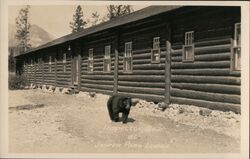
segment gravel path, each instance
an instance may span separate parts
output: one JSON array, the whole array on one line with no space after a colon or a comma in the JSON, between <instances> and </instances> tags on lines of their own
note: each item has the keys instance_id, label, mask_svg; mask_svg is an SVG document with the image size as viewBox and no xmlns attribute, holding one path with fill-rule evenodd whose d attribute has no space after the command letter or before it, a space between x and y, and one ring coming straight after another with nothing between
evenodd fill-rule
<instances>
[{"instance_id":1,"label":"gravel path","mask_svg":"<svg viewBox=\"0 0 250 159\"><path fill-rule=\"evenodd\" d=\"M54 94L37 90L23 90L19 91L9 91L9 98L10 102L9 107L14 107L25 104L44 104L44 107L35 109L25 110L21 110L9 109L9 149L10 153L103 153L201 153L231 153L240 152L240 116L231 112L225 112L213 111L207 116L203 116L199 114L200 108L192 106L178 105L174 104L163 112L157 108L155 104L140 100L138 104L132 108L128 124L116 123L110 122L106 107L106 102L109 96L98 94L93 98L89 97L85 92L78 95L72 95Z\"/></svg>"}]
</instances>

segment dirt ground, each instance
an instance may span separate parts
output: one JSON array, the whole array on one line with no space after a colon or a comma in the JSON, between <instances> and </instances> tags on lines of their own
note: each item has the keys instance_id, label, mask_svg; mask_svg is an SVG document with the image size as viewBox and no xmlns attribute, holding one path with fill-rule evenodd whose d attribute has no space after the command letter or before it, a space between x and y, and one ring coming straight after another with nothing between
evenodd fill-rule
<instances>
[{"instance_id":1,"label":"dirt ground","mask_svg":"<svg viewBox=\"0 0 250 159\"><path fill-rule=\"evenodd\" d=\"M12 153L230 153L240 152L240 115L229 112L212 111L207 115L200 115L200 110L207 110L198 107L173 104L163 112L158 109L156 104L140 100L135 107L132 107L128 124L114 123L109 120L106 104L108 96L100 94L96 94L94 98L89 97L87 93L81 92L77 95L70 95L50 93L35 89L33 90L27 90L9 91L9 131L9 152ZM45 107L27 110L17 110L12 108L26 104L44 104Z\"/></svg>"}]
</instances>

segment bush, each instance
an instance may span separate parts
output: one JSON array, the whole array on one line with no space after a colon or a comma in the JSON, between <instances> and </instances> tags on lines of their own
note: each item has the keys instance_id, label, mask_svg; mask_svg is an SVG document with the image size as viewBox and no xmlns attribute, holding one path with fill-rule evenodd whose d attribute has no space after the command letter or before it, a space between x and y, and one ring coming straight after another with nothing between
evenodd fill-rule
<instances>
[{"instance_id":1,"label":"bush","mask_svg":"<svg viewBox=\"0 0 250 159\"><path fill-rule=\"evenodd\" d=\"M11 90L22 89L27 85L27 81L25 77L20 75L10 75L9 78L9 89Z\"/></svg>"}]
</instances>

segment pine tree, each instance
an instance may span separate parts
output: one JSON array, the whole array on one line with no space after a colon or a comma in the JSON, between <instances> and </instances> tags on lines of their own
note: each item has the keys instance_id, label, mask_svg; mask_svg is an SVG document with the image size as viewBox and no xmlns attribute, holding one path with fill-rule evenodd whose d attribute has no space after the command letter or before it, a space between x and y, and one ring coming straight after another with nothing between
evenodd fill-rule
<instances>
[{"instance_id":1,"label":"pine tree","mask_svg":"<svg viewBox=\"0 0 250 159\"><path fill-rule=\"evenodd\" d=\"M92 26L96 25L102 22L102 19L100 17L100 13L99 15L97 11L93 13L92 13L91 17L92 19L92 23L91 21L92 25Z\"/></svg>"},{"instance_id":2,"label":"pine tree","mask_svg":"<svg viewBox=\"0 0 250 159\"><path fill-rule=\"evenodd\" d=\"M70 22L70 28L72 29L72 33L77 32L84 29L84 28L87 23L87 22L83 20L83 13L82 9L80 5L78 5L74 15L73 16L73 20L74 21Z\"/></svg>"},{"instance_id":3,"label":"pine tree","mask_svg":"<svg viewBox=\"0 0 250 159\"><path fill-rule=\"evenodd\" d=\"M107 18L110 20L116 17L128 14L134 11L133 10L133 9L131 5L109 5L108 7L107 5L108 15L107 13Z\"/></svg>"},{"instance_id":4,"label":"pine tree","mask_svg":"<svg viewBox=\"0 0 250 159\"><path fill-rule=\"evenodd\" d=\"M30 32L29 30L31 26L29 22L29 12L30 6L26 6L26 7L21 9L17 18L16 19L16 37L18 42L18 46L20 53L22 53L26 51L31 48L30 39Z\"/></svg>"},{"instance_id":5,"label":"pine tree","mask_svg":"<svg viewBox=\"0 0 250 159\"><path fill-rule=\"evenodd\" d=\"M15 71L14 68L15 70L15 65L14 52L13 48L9 48L9 55L8 60L9 60L8 64L9 72L14 72Z\"/></svg>"}]
</instances>

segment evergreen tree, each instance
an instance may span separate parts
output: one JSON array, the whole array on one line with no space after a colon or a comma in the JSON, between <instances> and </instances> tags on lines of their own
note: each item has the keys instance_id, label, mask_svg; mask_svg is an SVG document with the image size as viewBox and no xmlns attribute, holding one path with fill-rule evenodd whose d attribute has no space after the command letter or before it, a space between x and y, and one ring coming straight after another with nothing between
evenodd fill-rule
<instances>
[{"instance_id":1,"label":"evergreen tree","mask_svg":"<svg viewBox=\"0 0 250 159\"><path fill-rule=\"evenodd\" d=\"M27 7L21 9L17 18L16 19L16 37L18 42L18 46L20 53L22 53L26 51L30 48L31 48L30 39L30 31L29 31L31 26L29 22L29 11L30 7L29 6L25 6Z\"/></svg>"},{"instance_id":2,"label":"evergreen tree","mask_svg":"<svg viewBox=\"0 0 250 159\"><path fill-rule=\"evenodd\" d=\"M9 72L14 72L15 70L15 65L14 52L13 48L9 48L9 55L8 60L9 60L8 64Z\"/></svg>"},{"instance_id":3,"label":"evergreen tree","mask_svg":"<svg viewBox=\"0 0 250 159\"><path fill-rule=\"evenodd\" d=\"M87 22L83 20L83 13L82 9L80 5L78 5L76 9L75 14L73 16L73 20L74 21L70 22L70 28L72 29L72 33L77 32L84 29L84 28L87 23Z\"/></svg>"},{"instance_id":4,"label":"evergreen tree","mask_svg":"<svg viewBox=\"0 0 250 159\"><path fill-rule=\"evenodd\" d=\"M108 7L107 5L108 15L107 13L107 18L110 20L116 17L128 14L134 11L133 10L133 9L131 5L109 5Z\"/></svg>"},{"instance_id":5,"label":"evergreen tree","mask_svg":"<svg viewBox=\"0 0 250 159\"><path fill-rule=\"evenodd\" d=\"M91 17L92 19L92 23L91 21L92 25L92 26L96 25L102 22L102 19L100 17L100 13L99 15L97 11L93 13L92 13Z\"/></svg>"}]
</instances>

